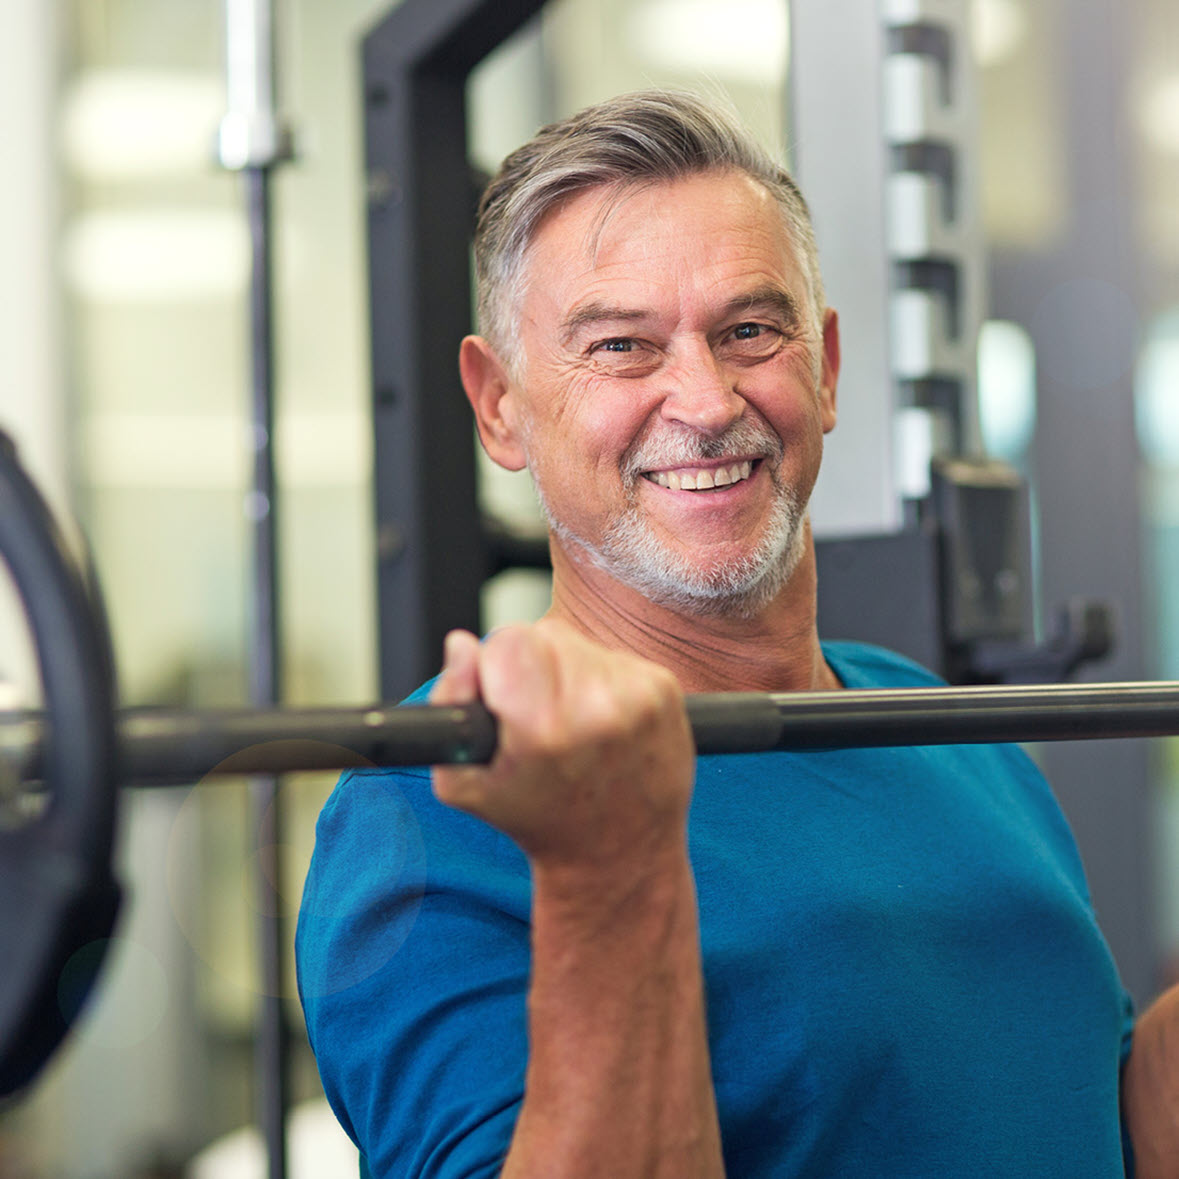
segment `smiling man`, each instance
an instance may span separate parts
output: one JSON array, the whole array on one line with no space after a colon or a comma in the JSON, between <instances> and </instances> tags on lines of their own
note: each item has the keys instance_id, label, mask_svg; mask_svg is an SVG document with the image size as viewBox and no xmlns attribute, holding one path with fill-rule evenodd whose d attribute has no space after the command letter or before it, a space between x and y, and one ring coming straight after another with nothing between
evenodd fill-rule
<instances>
[{"instance_id":1,"label":"smiling man","mask_svg":"<svg viewBox=\"0 0 1179 1179\"><path fill-rule=\"evenodd\" d=\"M594 189L571 198L539 227L529 249L529 271L553 277L543 284L529 283L519 297L518 338L507 370L487 341L470 337L462 347L462 371L490 455L507 468L532 468L562 563L556 599L612 592L605 585L620 582L636 592L627 614L647 605L750 617L774 600L804 554L804 507L819 467L822 434L834 427L838 339L835 313L815 308L811 278L797 258L774 196L747 174L716 172L621 191Z\"/></svg>"},{"instance_id":2,"label":"smiling man","mask_svg":"<svg viewBox=\"0 0 1179 1179\"><path fill-rule=\"evenodd\" d=\"M1166 1175L1176 1153L1173 1085L1167 1063L1168 1000L1143 1017L1132 1054L1129 1005L1092 912L1075 846L1046 784L1018 750L985 746L695 758L683 704L685 691L830 689L931 684L928 673L880 649L818 640L815 563L806 507L836 415L839 322L825 302L807 209L792 180L723 115L684 95L647 93L617 99L548 128L507 159L482 200L476 243L482 334L462 341L459 367L487 453L506 468L531 470L549 523L553 569L552 609L538 625L448 638L442 675L420 693L438 702L484 701L500 720L500 748L491 767L347 774L321 816L298 932L299 986L326 1093L373 1176L781 1179L786 1176L1118 1176L1131 1133L1142 1176Z\"/></svg>"}]
</instances>

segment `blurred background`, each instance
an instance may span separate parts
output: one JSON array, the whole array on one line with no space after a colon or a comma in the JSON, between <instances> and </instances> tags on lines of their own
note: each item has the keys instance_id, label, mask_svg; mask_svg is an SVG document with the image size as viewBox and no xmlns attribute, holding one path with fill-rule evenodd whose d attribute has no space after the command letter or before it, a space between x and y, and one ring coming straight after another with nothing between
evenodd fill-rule
<instances>
[{"instance_id":1,"label":"blurred background","mask_svg":"<svg viewBox=\"0 0 1179 1179\"><path fill-rule=\"evenodd\" d=\"M56 507L76 519L92 545L110 612L124 704L242 705L247 697L248 244L239 179L213 164L214 133L225 109L220 0L1 0L0 419ZM1179 679L1179 8L1165 0L972 0L973 51L978 66L981 202L993 306L979 345L981 416L989 448L1028 476L1040 509L1075 518L1078 539L1043 525L1058 546L1087 546L1098 563L1131 562L1133 658L1145 676ZM188 790L140 791L125 796L118 858L128 900L93 1008L32 1093L0 1113L0 1179L221 1179L261 1173L260 1146L251 1139L255 980L250 819L244 783L220 782ZM276 177L277 443L287 700L294 704L362 703L377 697L373 507L359 38L392 7L387 0L288 0L280 9L280 94L298 133L298 157ZM543 122L620 91L664 83L728 97L766 144L790 158L790 25L786 0L551 0L541 16L479 67L468 90L475 165L487 171ZM1145 752L1151 785L1151 845L1109 851L1150 863L1151 973L1136 986L1141 999L1175 975L1179 954L1179 754L1162 741ZM315 1063L300 1038L294 1060L294 1175L355 1174L354 1154L318 1121ZM328 779L287 779L289 910L293 919ZM1119 463L1130 535L1111 536L1067 483L1041 484L1045 467L1072 466L1082 487L1107 463ZM1071 275L1043 296L1030 278L1069 254L1077 234L1114 240L1121 266L1115 279ZM1111 414L1109 454L1063 454L1053 415L1037 402L1044 387L1077 412ZM0 675L30 704L39 692L22 623L7 586L0 587ZM487 587L489 622L543 609L544 577L514 572ZM482 497L502 518L535 520L528 484L482 469ZM1075 21L1103 19L1085 62L1076 56ZM1116 357L1085 350L1085 336L1115 331L1125 347ZM1113 129L1114 157L1090 127Z\"/></svg>"}]
</instances>

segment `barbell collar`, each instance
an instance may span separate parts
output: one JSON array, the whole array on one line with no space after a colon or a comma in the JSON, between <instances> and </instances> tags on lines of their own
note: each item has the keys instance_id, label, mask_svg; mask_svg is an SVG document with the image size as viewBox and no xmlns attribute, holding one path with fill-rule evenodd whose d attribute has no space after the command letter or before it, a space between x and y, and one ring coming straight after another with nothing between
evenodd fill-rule
<instances>
[{"instance_id":1,"label":"barbell collar","mask_svg":"<svg viewBox=\"0 0 1179 1179\"><path fill-rule=\"evenodd\" d=\"M1054 741L1179 735L1179 682L1161 682L863 690L825 692L700 694L687 696L687 710L698 753L707 754L893 746ZM496 748L496 720L481 706L433 706L425 704L368 708L189 711L130 709L117 713L117 778L125 785L174 785L194 782L207 775L276 773L341 769L359 765L391 766L488 763ZM0 717L0 753L24 782L41 776L42 715L24 712Z\"/></svg>"}]
</instances>

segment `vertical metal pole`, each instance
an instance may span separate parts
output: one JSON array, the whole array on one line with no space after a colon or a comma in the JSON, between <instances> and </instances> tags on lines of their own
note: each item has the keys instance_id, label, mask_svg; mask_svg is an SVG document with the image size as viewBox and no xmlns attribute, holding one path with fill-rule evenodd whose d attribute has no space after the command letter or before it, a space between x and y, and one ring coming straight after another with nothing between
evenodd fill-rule
<instances>
[{"instance_id":1,"label":"vertical metal pole","mask_svg":"<svg viewBox=\"0 0 1179 1179\"><path fill-rule=\"evenodd\" d=\"M251 332L251 443L253 451L253 475L245 506L252 530L252 558L250 700L257 708L277 705L281 694L280 602L277 575L277 524L274 450L271 198L270 169L290 156L290 136L275 114L274 6L266 0L226 0L227 87L228 113L220 128L219 147L222 166L243 172L252 257L249 305ZM282 799L277 778L260 776L251 782L251 811L256 842L259 961L261 980L255 1063L257 1120L266 1146L268 1179L286 1179L286 1125L289 1041L284 1011L283 953L286 941L281 902Z\"/></svg>"},{"instance_id":2,"label":"vertical metal pole","mask_svg":"<svg viewBox=\"0 0 1179 1179\"><path fill-rule=\"evenodd\" d=\"M270 307L269 173L265 167L247 168L245 178L252 244L251 314L253 391L251 421L254 456L252 485L247 501L253 539L252 618L250 670L251 703L259 708L277 705L281 694L280 607L277 577L277 523L273 453L273 340ZM257 934L261 982L255 1065L258 1121L267 1147L268 1179L286 1179L285 1120L288 1101L288 1065L289 1045L284 1012L283 954L286 937L280 902L283 891L281 875L282 818L279 779L259 776L250 782L251 811L257 851L255 881L258 921Z\"/></svg>"}]
</instances>

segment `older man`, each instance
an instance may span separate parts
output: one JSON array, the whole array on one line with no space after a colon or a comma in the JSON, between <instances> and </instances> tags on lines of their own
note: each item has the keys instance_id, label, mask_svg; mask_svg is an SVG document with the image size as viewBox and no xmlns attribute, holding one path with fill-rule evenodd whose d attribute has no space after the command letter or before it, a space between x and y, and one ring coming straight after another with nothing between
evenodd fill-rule
<instances>
[{"instance_id":1,"label":"older man","mask_svg":"<svg viewBox=\"0 0 1179 1179\"><path fill-rule=\"evenodd\" d=\"M298 932L301 993L326 1092L374 1176L718 1177L851 1176L1114 1176L1123 1174L1122 1096L1143 1175L1163 1175L1176 1139L1165 1065L1166 1005L1146 1016L1132 1056L1130 1008L1094 919L1074 843L1045 783L1016 749L987 747L694 757L683 692L927 685L933 677L894 655L853 644L820 644L815 625L816 571L806 508L836 411L839 323L825 302L807 209L792 180L726 118L687 96L651 93L616 99L547 129L507 159L483 198L476 241L482 335L463 340L459 366L486 451L505 468L530 468L550 526L553 606L538 625L449 637L434 702L485 701L501 722L501 747L491 767L347 774L322 814Z\"/></svg>"}]
</instances>

